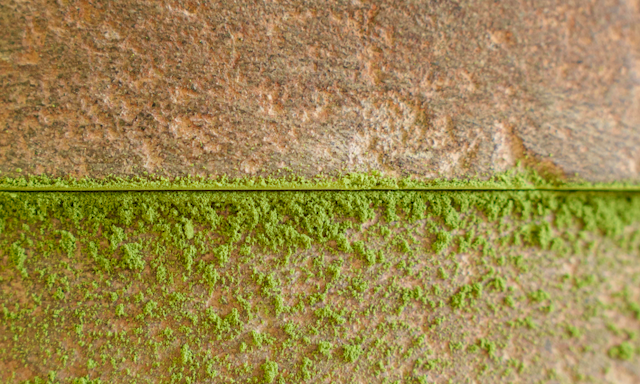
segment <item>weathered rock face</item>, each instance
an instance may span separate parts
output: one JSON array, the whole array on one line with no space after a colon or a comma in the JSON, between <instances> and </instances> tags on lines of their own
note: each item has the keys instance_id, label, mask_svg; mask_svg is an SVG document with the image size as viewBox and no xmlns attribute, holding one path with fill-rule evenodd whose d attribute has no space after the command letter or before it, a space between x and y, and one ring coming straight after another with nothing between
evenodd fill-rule
<instances>
[{"instance_id":1,"label":"weathered rock face","mask_svg":"<svg viewBox=\"0 0 640 384\"><path fill-rule=\"evenodd\" d=\"M520 158L543 160L560 172L597 181L640 178L640 17L640 0L612 1L378 1L288 2L128 1L6 1L0 5L0 168L5 174L20 168L31 174L47 173L97 176L163 171L169 174L199 173L239 175L268 173L285 166L307 175L343 169L354 170L378 169L389 175L463 176L506 169Z\"/></svg>"}]
</instances>

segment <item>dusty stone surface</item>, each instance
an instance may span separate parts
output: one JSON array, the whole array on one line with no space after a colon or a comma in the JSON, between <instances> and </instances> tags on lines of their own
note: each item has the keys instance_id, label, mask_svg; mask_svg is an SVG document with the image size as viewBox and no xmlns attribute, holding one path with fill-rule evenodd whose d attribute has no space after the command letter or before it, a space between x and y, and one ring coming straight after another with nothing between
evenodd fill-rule
<instances>
[{"instance_id":1,"label":"dusty stone surface","mask_svg":"<svg viewBox=\"0 0 640 384\"><path fill-rule=\"evenodd\" d=\"M80 384L109 383L378 384L511 383L638 384L640 375L640 195L593 193L520 193L296 192L231 194L227 193L0 193L3 231L0 235L0 373L0 383L13 384L60 383ZM280 375L268 381L260 366L267 361L278 363Z\"/></svg>"},{"instance_id":2,"label":"dusty stone surface","mask_svg":"<svg viewBox=\"0 0 640 384\"><path fill-rule=\"evenodd\" d=\"M0 6L0 169L5 175L19 168L30 174L125 175L162 171L169 175L203 173L237 175L264 174L286 167L307 175L338 170L378 169L389 175L459 176L504 170L523 157L569 175L579 174L590 180L640 179L640 30L640 0L375 1L287 2L132 1L2 0Z\"/></svg>"}]
</instances>

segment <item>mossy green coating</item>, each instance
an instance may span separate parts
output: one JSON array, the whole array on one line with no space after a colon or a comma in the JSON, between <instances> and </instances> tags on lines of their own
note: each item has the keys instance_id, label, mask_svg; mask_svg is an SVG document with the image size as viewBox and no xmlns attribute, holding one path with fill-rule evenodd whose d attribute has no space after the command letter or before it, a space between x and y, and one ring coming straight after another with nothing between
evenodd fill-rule
<instances>
[{"instance_id":1,"label":"mossy green coating","mask_svg":"<svg viewBox=\"0 0 640 384\"><path fill-rule=\"evenodd\" d=\"M620 370L639 364L640 332L640 194L624 192L571 192L517 191L489 192L381 191L311 191L265 192L1 192L0 197L0 340L3 382L274 383L328 382L409 383L473 380L486 383L519 381L574 380L578 373L604 382L608 365ZM560 360L565 368L551 371Z\"/></svg>"}]
</instances>

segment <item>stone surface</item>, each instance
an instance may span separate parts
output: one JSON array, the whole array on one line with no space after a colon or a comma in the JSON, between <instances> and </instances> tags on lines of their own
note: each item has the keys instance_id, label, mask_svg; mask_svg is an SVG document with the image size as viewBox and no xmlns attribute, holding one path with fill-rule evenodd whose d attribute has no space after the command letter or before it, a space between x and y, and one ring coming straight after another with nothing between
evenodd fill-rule
<instances>
[{"instance_id":1,"label":"stone surface","mask_svg":"<svg viewBox=\"0 0 640 384\"><path fill-rule=\"evenodd\" d=\"M640 384L640 194L517 192L376 192L120 193L0 193L0 313L0 382L8 384L190 383L295 384L442 384L446 383L509 384ZM280 367L268 380L262 367L269 360Z\"/></svg>"},{"instance_id":2,"label":"stone surface","mask_svg":"<svg viewBox=\"0 0 640 384\"><path fill-rule=\"evenodd\" d=\"M640 179L640 18L640 0L610 0L402 1L262 2L2 0L0 6L0 171L11 174L18 168L29 174L86 175L98 177L108 174L131 175L145 171L171 174L199 173L239 175L264 174L286 167L307 175L344 169L353 170L379 169L388 175L462 176L507 169L522 157L568 175L577 173L590 180Z\"/></svg>"}]
</instances>

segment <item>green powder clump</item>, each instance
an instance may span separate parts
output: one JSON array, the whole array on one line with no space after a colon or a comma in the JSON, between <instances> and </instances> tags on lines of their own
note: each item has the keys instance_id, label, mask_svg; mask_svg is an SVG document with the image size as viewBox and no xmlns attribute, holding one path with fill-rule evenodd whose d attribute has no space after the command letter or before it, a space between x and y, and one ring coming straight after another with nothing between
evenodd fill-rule
<instances>
[{"instance_id":1,"label":"green powder clump","mask_svg":"<svg viewBox=\"0 0 640 384\"><path fill-rule=\"evenodd\" d=\"M623 360L629 360L633 359L635 353L635 349L630 342L623 342L622 343L613 347L609 349L608 354L611 358Z\"/></svg>"},{"instance_id":2,"label":"green powder clump","mask_svg":"<svg viewBox=\"0 0 640 384\"><path fill-rule=\"evenodd\" d=\"M350 363L352 363L356 361L363 352L362 348L360 345L356 344L353 344L349 345L345 345L344 347L343 356L344 360Z\"/></svg>"},{"instance_id":3,"label":"green powder clump","mask_svg":"<svg viewBox=\"0 0 640 384\"><path fill-rule=\"evenodd\" d=\"M267 361L261 365L261 369L263 370L263 382L266 383L273 383L278 375L278 370L279 368L277 363L273 361Z\"/></svg>"},{"instance_id":4,"label":"green powder clump","mask_svg":"<svg viewBox=\"0 0 640 384\"><path fill-rule=\"evenodd\" d=\"M129 243L122 246L123 251L123 255L122 262L124 267L133 270L141 270L145 267L145 262L141 253L142 245L138 243Z\"/></svg>"}]
</instances>

